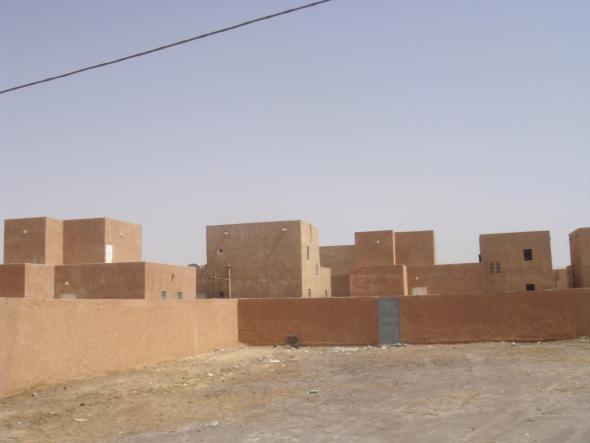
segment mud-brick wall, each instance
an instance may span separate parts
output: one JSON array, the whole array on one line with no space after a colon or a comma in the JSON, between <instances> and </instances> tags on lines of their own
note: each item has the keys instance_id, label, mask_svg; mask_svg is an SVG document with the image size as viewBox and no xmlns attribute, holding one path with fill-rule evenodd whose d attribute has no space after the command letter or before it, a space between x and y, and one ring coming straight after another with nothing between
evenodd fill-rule
<instances>
[{"instance_id":1,"label":"mud-brick wall","mask_svg":"<svg viewBox=\"0 0 590 443\"><path fill-rule=\"evenodd\" d=\"M401 338L403 342L416 344L433 343L449 343L495 341L527 341L569 339L577 337L590 335L590 290L566 290L527 292L446 295L415 297L400 297L400 320Z\"/></svg>"},{"instance_id":2,"label":"mud-brick wall","mask_svg":"<svg viewBox=\"0 0 590 443\"><path fill-rule=\"evenodd\" d=\"M286 336L297 336L301 345L365 345L378 343L378 336L376 298L352 298L300 299L291 299L240 299L238 306L239 339L242 344L253 345L285 344Z\"/></svg>"},{"instance_id":3,"label":"mud-brick wall","mask_svg":"<svg viewBox=\"0 0 590 443\"><path fill-rule=\"evenodd\" d=\"M180 300L173 303L151 303L145 300L72 300L12 298L0 298L0 397L37 385L62 382L81 377L98 375L113 371L123 371L157 363L185 358L216 349L238 345L237 318L237 304L235 300Z\"/></svg>"}]
</instances>

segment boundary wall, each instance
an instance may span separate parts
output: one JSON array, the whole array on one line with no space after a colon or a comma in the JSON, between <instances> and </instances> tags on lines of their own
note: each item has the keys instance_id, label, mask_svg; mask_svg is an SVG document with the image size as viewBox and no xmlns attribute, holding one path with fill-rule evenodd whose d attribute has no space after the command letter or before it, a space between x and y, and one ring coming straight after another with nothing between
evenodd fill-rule
<instances>
[{"instance_id":1,"label":"boundary wall","mask_svg":"<svg viewBox=\"0 0 590 443\"><path fill-rule=\"evenodd\" d=\"M172 303L143 300L103 300L97 299L71 300L1 297L0 302L0 397L42 384L59 383L82 377L99 375L113 371L126 371L149 365L186 358L220 348L237 346L240 342L247 345L284 345L287 336L296 335L301 345L371 345L379 343L377 297L339 298L310 298L207 300L176 300ZM590 289L568 289L564 290L528 292L418 296L400 296L400 330L402 342L414 344L489 341L528 341L570 339L580 336L590 336Z\"/></svg>"},{"instance_id":2,"label":"boundary wall","mask_svg":"<svg viewBox=\"0 0 590 443\"><path fill-rule=\"evenodd\" d=\"M237 312L237 300L180 300L173 303L151 303L146 300L76 300L0 298L0 397L8 395L41 384L59 383L86 376L93 376L114 371L124 371L158 363L186 358L216 349L238 345Z\"/></svg>"},{"instance_id":3,"label":"boundary wall","mask_svg":"<svg viewBox=\"0 0 590 443\"><path fill-rule=\"evenodd\" d=\"M400 299L400 334L402 342L414 344L475 342L486 341L526 341L570 339L580 336L590 336L590 289L569 289L564 290L528 292L415 296L396 297ZM239 299L238 306L240 343L251 345L283 345L287 336L296 335L301 345L370 345L379 343L377 306L376 297L355 297L323 300L289 299Z\"/></svg>"},{"instance_id":4,"label":"boundary wall","mask_svg":"<svg viewBox=\"0 0 590 443\"><path fill-rule=\"evenodd\" d=\"M570 339L581 336L590 336L590 290L578 289L565 290L482 294L405 297L400 297L400 334L403 342L412 344L477 342L490 341L540 341Z\"/></svg>"},{"instance_id":5,"label":"boundary wall","mask_svg":"<svg viewBox=\"0 0 590 443\"><path fill-rule=\"evenodd\" d=\"M302 345L365 345L378 343L378 336L376 299L368 297L359 298L289 299L238 299L238 311L239 339L241 343L249 345L283 345L287 336L296 335Z\"/></svg>"}]
</instances>

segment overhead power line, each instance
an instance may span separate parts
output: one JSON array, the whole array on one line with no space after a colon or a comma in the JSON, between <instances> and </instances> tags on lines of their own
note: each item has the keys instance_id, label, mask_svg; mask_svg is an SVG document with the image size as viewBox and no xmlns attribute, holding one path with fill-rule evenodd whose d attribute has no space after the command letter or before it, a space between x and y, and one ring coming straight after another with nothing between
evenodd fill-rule
<instances>
[{"instance_id":1,"label":"overhead power line","mask_svg":"<svg viewBox=\"0 0 590 443\"><path fill-rule=\"evenodd\" d=\"M268 15L246 21L227 27L164 45L151 49L108 61L78 69L58 75L16 86L4 90L0 90L0 94L3 94L43 83L49 82L107 66L143 56L208 37L226 32L280 16L285 15L332 1L333 0L321 0Z\"/></svg>"}]
</instances>

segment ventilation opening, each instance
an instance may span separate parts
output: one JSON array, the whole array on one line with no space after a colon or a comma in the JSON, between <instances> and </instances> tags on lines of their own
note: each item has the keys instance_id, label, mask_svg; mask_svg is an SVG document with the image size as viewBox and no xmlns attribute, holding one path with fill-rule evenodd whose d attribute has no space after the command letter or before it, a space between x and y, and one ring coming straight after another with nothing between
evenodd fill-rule
<instances>
[{"instance_id":1,"label":"ventilation opening","mask_svg":"<svg viewBox=\"0 0 590 443\"><path fill-rule=\"evenodd\" d=\"M533 253L532 249L524 249L523 252L523 256L525 261L532 261L533 259Z\"/></svg>"},{"instance_id":2,"label":"ventilation opening","mask_svg":"<svg viewBox=\"0 0 590 443\"><path fill-rule=\"evenodd\" d=\"M218 298L225 298L225 296L224 291L219 291L218 294Z\"/></svg>"},{"instance_id":3,"label":"ventilation opening","mask_svg":"<svg viewBox=\"0 0 590 443\"><path fill-rule=\"evenodd\" d=\"M179 300L183 299L183 292L180 291L176 293L176 299Z\"/></svg>"},{"instance_id":4,"label":"ventilation opening","mask_svg":"<svg viewBox=\"0 0 590 443\"><path fill-rule=\"evenodd\" d=\"M167 300L168 297L167 292L168 291L161 291L161 299L163 300Z\"/></svg>"},{"instance_id":5,"label":"ventilation opening","mask_svg":"<svg viewBox=\"0 0 590 443\"><path fill-rule=\"evenodd\" d=\"M535 291L535 284L526 284L526 291Z\"/></svg>"}]
</instances>

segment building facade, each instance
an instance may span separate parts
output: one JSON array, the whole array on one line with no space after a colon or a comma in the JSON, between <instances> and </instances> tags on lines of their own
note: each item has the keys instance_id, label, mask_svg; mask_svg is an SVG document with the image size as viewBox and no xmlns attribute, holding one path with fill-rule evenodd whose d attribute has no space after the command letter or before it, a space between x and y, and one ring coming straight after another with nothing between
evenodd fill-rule
<instances>
[{"instance_id":1,"label":"building facade","mask_svg":"<svg viewBox=\"0 0 590 443\"><path fill-rule=\"evenodd\" d=\"M572 287L578 288L585 287L590 287L590 228L581 228L570 233L569 237L570 247L571 265L570 270Z\"/></svg>"},{"instance_id":2,"label":"building facade","mask_svg":"<svg viewBox=\"0 0 590 443\"><path fill-rule=\"evenodd\" d=\"M322 246L320 252L323 265L332 268L333 296L378 296L456 294L486 292L532 291L590 286L590 227L577 230L570 235L572 266L566 269L553 270L549 231L519 232L481 235L479 261L474 263L436 264L436 245L433 231L400 232L386 231L356 232L354 245Z\"/></svg>"},{"instance_id":3,"label":"building facade","mask_svg":"<svg viewBox=\"0 0 590 443\"><path fill-rule=\"evenodd\" d=\"M0 266L0 296L12 298L106 299L145 299L153 301L184 300L196 297L196 268L146 262L142 261L142 233L140 225L106 218L63 220L46 217L5 220L4 225L4 252L5 264Z\"/></svg>"},{"instance_id":4,"label":"building facade","mask_svg":"<svg viewBox=\"0 0 590 443\"><path fill-rule=\"evenodd\" d=\"M206 293L209 298L220 298L323 297L331 297L330 270L321 266L319 247L319 236L317 228L310 224L302 221L281 221L277 222L266 222L207 226L206 231L207 253L207 264L200 272L199 292Z\"/></svg>"}]
</instances>

